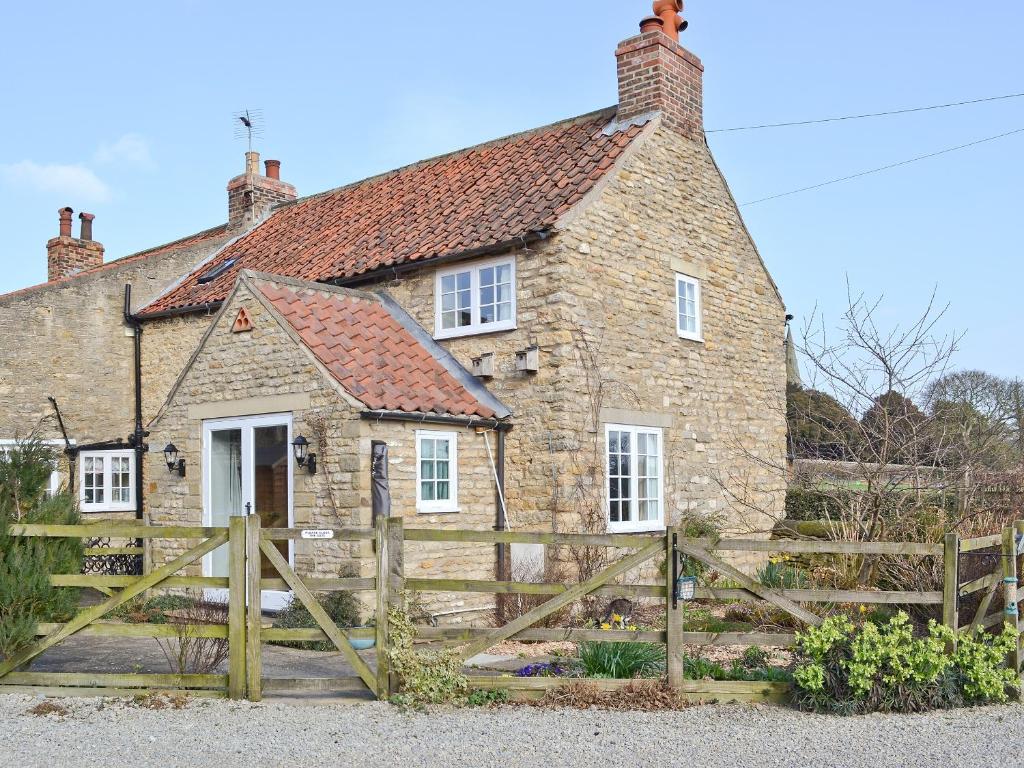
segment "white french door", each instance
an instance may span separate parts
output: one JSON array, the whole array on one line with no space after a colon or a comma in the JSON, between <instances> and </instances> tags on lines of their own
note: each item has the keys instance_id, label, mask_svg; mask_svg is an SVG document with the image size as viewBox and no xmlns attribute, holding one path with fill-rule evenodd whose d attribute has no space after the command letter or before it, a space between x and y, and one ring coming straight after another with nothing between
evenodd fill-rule
<instances>
[{"instance_id":1,"label":"white french door","mask_svg":"<svg viewBox=\"0 0 1024 768\"><path fill-rule=\"evenodd\" d=\"M291 527L293 523L292 414L274 414L257 416L203 421L203 513L205 526L227 526L231 516L252 514L260 516L262 527ZM228 576L228 547L224 545L203 558L203 575L223 577ZM290 601L290 592L263 590L261 598L262 608L269 610L281 609ZM294 563L293 543L281 541L275 543L290 564ZM264 556L261 565L262 577L275 578L279 576ZM227 600L227 590L206 590L210 599Z\"/></svg>"}]
</instances>

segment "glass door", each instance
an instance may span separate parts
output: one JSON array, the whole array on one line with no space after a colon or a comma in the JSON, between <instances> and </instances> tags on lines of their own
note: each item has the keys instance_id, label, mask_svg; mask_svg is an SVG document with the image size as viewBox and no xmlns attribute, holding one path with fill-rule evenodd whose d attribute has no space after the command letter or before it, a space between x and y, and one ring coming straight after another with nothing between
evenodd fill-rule
<instances>
[{"instance_id":1,"label":"glass door","mask_svg":"<svg viewBox=\"0 0 1024 768\"><path fill-rule=\"evenodd\" d=\"M206 421L203 425L203 450L204 524L210 526L227 526L231 515L259 514L263 528L291 527L293 519L291 451L291 416L287 414ZM204 575L226 577L228 573L228 549L225 544L206 557L203 564ZM290 598L288 591L264 590L260 601L264 609L273 610L284 607ZM286 540L274 543L290 564L293 560L292 544ZM264 556L260 569L264 578L280 577ZM206 590L210 599L227 600L227 590Z\"/></svg>"}]
</instances>

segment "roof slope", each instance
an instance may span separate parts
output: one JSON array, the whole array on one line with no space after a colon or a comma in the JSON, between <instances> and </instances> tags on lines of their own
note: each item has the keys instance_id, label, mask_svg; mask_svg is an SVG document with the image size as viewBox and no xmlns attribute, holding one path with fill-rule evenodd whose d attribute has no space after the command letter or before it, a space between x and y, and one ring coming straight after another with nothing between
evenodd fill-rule
<instances>
[{"instance_id":1,"label":"roof slope","mask_svg":"<svg viewBox=\"0 0 1024 768\"><path fill-rule=\"evenodd\" d=\"M392 302L384 302L377 295L245 272L249 284L266 298L277 313L296 333L301 341L347 392L371 410L494 418L508 416L508 411L462 368L451 369L452 359L443 359L444 351L431 341L418 338L406 328L407 319L396 315L403 312Z\"/></svg>"},{"instance_id":2,"label":"roof slope","mask_svg":"<svg viewBox=\"0 0 1024 768\"><path fill-rule=\"evenodd\" d=\"M282 206L265 222L227 248L215 260L192 273L175 288L149 305L142 314L157 314L224 301L242 268L317 281L352 278L380 269L505 243L549 229L588 193L643 129L635 125L604 131L616 112L611 109L519 134L423 162ZM233 258L233 266L207 284L198 283L201 276Z\"/></svg>"},{"instance_id":3,"label":"roof slope","mask_svg":"<svg viewBox=\"0 0 1024 768\"><path fill-rule=\"evenodd\" d=\"M228 224L222 224L215 227L183 237L177 240L105 262L99 266L78 272L70 276L16 290L6 294L0 294L0 299L11 297L58 285L64 284L79 278L90 276L158 256L163 255L171 251L192 247L208 241L219 239L226 239L228 234Z\"/></svg>"}]
</instances>

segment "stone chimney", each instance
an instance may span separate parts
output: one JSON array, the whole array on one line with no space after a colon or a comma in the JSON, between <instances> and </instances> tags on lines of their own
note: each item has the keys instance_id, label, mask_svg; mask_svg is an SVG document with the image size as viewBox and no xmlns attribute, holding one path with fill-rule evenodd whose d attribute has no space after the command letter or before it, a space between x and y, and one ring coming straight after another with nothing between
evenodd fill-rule
<instances>
[{"instance_id":1,"label":"stone chimney","mask_svg":"<svg viewBox=\"0 0 1024 768\"><path fill-rule=\"evenodd\" d=\"M104 249L102 244L93 240L92 226L95 216L90 213L80 213L81 229L79 238L72 237L72 222L73 210L69 207L59 209L59 235L47 242L48 266L48 281L54 281L69 277L85 270L101 266L103 262Z\"/></svg>"},{"instance_id":2,"label":"stone chimney","mask_svg":"<svg viewBox=\"0 0 1024 768\"><path fill-rule=\"evenodd\" d=\"M260 158L259 153L250 151L245 154L245 173L230 180L227 186L228 196L228 224L231 231L242 231L248 229L264 220L269 214L272 207L278 204L295 200L298 197L294 186L280 180L280 160L267 160L265 164L266 170L265 176L260 174L259 163Z\"/></svg>"},{"instance_id":3,"label":"stone chimney","mask_svg":"<svg viewBox=\"0 0 1024 768\"><path fill-rule=\"evenodd\" d=\"M641 21L640 34L621 42L616 52L619 92L618 122L623 123L659 111L665 124L692 138L701 138L703 133L702 77L704 68L699 59L679 44L679 35L688 25L679 14L684 9L682 0L657 0L653 5L654 15Z\"/></svg>"}]
</instances>

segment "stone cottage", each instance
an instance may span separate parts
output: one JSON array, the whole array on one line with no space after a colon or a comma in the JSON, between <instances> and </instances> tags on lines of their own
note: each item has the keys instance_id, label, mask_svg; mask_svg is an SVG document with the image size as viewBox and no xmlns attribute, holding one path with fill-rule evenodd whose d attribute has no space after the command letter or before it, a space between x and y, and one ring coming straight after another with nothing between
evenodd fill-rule
<instances>
[{"instance_id":1,"label":"stone cottage","mask_svg":"<svg viewBox=\"0 0 1024 768\"><path fill-rule=\"evenodd\" d=\"M408 525L611 532L657 531L687 515L716 515L733 531L762 531L784 501L784 466L785 308L703 136L701 61L679 44L681 2L656 2L654 15L616 49L619 105L415 164L302 199L280 177L280 164L247 154L245 173L228 183L229 222L173 244L104 264L86 217L80 238L71 238L71 210L60 211L60 235L49 243L50 283L0 297L0 438L12 439L43 422L41 436L66 443L72 483L85 511L144 516L153 523L218 521L246 509L274 527L370 524L370 460L374 444L387 444L393 513L408 517ZM543 553L523 547L511 555L482 545L424 549L407 568L411 575L459 574L464 578L484 578L543 559ZM303 549L301 542L287 552L302 572L325 574L360 569L357 547ZM476 603L442 605L446 613L477 610ZM203 567L217 573L217 554Z\"/></svg>"}]
</instances>

